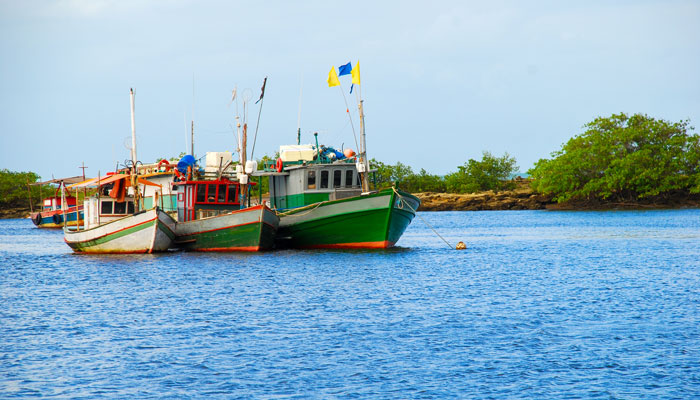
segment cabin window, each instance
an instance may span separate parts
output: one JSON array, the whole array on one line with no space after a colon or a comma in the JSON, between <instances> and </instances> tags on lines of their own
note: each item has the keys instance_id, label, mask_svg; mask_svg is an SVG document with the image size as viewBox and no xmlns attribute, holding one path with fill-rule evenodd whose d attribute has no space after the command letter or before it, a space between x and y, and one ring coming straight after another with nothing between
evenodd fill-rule
<instances>
[{"instance_id":1,"label":"cabin window","mask_svg":"<svg viewBox=\"0 0 700 400\"><path fill-rule=\"evenodd\" d=\"M356 177L356 181L355 185L356 187L360 187L361 185L360 179L360 175L359 173L355 175Z\"/></svg>"},{"instance_id":2,"label":"cabin window","mask_svg":"<svg viewBox=\"0 0 700 400\"><path fill-rule=\"evenodd\" d=\"M208 184L207 195L207 202L215 202L216 196L216 186L218 185L212 184Z\"/></svg>"},{"instance_id":3,"label":"cabin window","mask_svg":"<svg viewBox=\"0 0 700 400\"><path fill-rule=\"evenodd\" d=\"M130 201L128 202L127 203L127 213L132 214L134 214L135 210L134 205L134 203Z\"/></svg>"},{"instance_id":4,"label":"cabin window","mask_svg":"<svg viewBox=\"0 0 700 400\"><path fill-rule=\"evenodd\" d=\"M101 202L101 206L100 213L103 214L112 214L113 212L113 202L111 201L103 201Z\"/></svg>"},{"instance_id":5,"label":"cabin window","mask_svg":"<svg viewBox=\"0 0 700 400\"><path fill-rule=\"evenodd\" d=\"M126 214L126 202L115 202L114 205L114 214Z\"/></svg>"},{"instance_id":6,"label":"cabin window","mask_svg":"<svg viewBox=\"0 0 700 400\"><path fill-rule=\"evenodd\" d=\"M320 188L328 188L329 180L329 171L325 170L322 170L321 173Z\"/></svg>"},{"instance_id":7,"label":"cabin window","mask_svg":"<svg viewBox=\"0 0 700 400\"><path fill-rule=\"evenodd\" d=\"M333 173L333 187L336 188L340 187L341 186L342 172L341 170L334 170Z\"/></svg>"},{"instance_id":8,"label":"cabin window","mask_svg":"<svg viewBox=\"0 0 700 400\"><path fill-rule=\"evenodd\" d=\"M353 171L351 170L346 170L345 173L345 186L348 187L352 187L353 185Z\"/></svg>"},{"instance_id":9,"label":"cabin window","mask_svg":"<svg viewBox=\"0 0 700 400\"><path fill-rule=\"evenodd\" d=\"M229 185L228 188L228 202L233 203L237 202L237 189L236 191L237 186L235 185Z\"/></svg>"},{"instance_id":10,"label":"cabin window","mask_svg":"<svg viewBox=\"0 0 700 400\"><path fill-rule=\"evenodd\" d=\"M315 189L316 187L316 171L312 170L309 170L307 176L307 188L310 189Z\"/></svg>"},{"instance_id":11,"label":"cabin window","mask_svg":"<svg viewBox=\"0 0 700 400\"><path fill-rule=\"evenodd\" d=\"M206 185L200 184L198 186L197 184L196 202L205 202L206 198Z\"/></svg>"}]
</instances>

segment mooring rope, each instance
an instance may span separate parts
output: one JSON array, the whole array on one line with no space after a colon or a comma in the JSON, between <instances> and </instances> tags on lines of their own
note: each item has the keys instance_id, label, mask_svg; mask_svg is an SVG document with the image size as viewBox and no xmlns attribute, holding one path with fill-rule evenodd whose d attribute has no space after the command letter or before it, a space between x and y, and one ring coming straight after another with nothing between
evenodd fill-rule
<instances>
[{"instance_id":1,"label":"mooring rope","mask_svg":"<svg viewBox=\"0 0 700 400\"><path fill-rule=\"evenodd\" d=\"M392 189L396 194L399 198L401 202L406 204L414 213L417 216L440 238L441 239L452 249L455 248L437 232L424 218L417 213L417 210L412 207L409 202L405 200L403 196L397 191L395 187L392 187Z\"/></svg>"},{"instance_id":2,"label":"mooring rope","mask_svg":"<svg viewBox=\"0 0 700 400\"><path fill-rule=\"evenodd\" d=\"M307 214L311 212L317 208L324 203L327 203L324 201L315 204L299 208L296 208L289 211L283 212L277 211L277 215L280 216L293 215L298 216L302 216ZM302 213L298 214L295 213L297 212L304 209L305 208L310 208Z\"/></svg>"}]
</instances>

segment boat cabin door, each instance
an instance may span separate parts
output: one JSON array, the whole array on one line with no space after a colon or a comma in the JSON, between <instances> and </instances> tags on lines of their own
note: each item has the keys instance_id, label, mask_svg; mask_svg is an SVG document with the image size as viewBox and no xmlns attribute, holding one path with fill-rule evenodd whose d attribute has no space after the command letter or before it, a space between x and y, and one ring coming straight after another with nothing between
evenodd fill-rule
<instances>
[{"instance_id":1,"label":"boat cabin door","mask_svg":"<svg viewBox=\"0 0 700 400\"><path fill-rule=\"evenodd\" d=\"M186 185L179 185L177 192L177 200L178 222L182 222L194 220L194 203L195 189L196 185Z\"/></svg>"}]
</instances>

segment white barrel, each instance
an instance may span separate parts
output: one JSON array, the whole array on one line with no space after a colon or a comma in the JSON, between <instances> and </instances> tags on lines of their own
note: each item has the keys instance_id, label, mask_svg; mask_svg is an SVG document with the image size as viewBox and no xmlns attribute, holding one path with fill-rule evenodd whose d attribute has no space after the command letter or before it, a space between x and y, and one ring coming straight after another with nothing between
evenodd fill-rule
<instances>
[{"instance_id":1,"label":"white barrel","mask_svg":"<svg viewBox=\"0 0 700 400\"><path fill-rule=\"evenodd\" d=\"M257 170L257 162L254 160L247 160L245 164L245 170L246 174L251 174Z\"/></svg>"}]
</instances>

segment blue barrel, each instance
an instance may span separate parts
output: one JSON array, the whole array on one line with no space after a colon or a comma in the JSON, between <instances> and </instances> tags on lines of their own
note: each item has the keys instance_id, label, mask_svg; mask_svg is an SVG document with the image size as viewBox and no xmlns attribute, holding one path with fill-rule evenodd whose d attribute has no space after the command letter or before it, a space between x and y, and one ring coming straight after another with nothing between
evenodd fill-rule
<instances>
[{"instance_id":1,"label":"blue barrel","mask_svg":"<svg viewBox=\"0 0 700 400\"><path fill-rule=\"evenodd\" d=\"M180 160L177 165L177 169L183 174L187 174L187 168L191 166L194 171L194 169L196 161L194 157L191 155L184 155Z\"/></svg>"}]
</instances>

